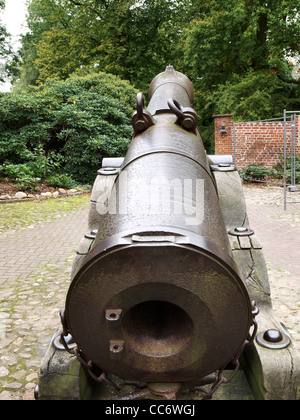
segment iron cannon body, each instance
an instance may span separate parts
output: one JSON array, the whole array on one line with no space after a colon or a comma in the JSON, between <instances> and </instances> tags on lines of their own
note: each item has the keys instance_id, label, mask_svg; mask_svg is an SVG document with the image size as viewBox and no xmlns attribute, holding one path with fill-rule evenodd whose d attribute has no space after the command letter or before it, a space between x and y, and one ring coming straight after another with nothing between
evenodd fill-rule
<instances>
[{"instance_id":1,"label":"iron cannon body","mask_svg":"<svg viewBox=\"0 0 300 420\"><path fill-rule=\"evenodd\" d=\"M273 314L267 275L259 240L249 226L240 178L230 156L207 156L197 125L197 115L191 107L194 92L192 84L187 77L169 65L164 72L155 77L149 88L149 106L145 108L143 94L137 96L137 109L132 119L134 134L125 158L104 159L93 188L87 230L78 248L74 262L71 281L64 308L61 313L62 328L52 339L41 370L38 399L53 398L53 386L59 384L61 374L52 375L51 370L70 371L70 389L55 397L78 399L90 398L101 399L111 398L122 399L163 398L180 398L180 392L194 392L198 399L212 398L222 384L228 383L241 371L240 364L247 366L262 360L266 352L275 351L258 341L258 333L277 330L288 370L290 362L286 350L292 348L291 339ZM266 387L264 368L260 367L260 380L253 374L247 375L247 396L266 397L262 390L253 391L253 383L261 381ZM289 386L289 396L296 396L299 376L293 369L294 377ZM248 274L249 263L257 266L255 279ZM136 383L134 390L125 390L127 381ZM293 367L298 356L293 354Z\"/></svg>"}]
</instances>

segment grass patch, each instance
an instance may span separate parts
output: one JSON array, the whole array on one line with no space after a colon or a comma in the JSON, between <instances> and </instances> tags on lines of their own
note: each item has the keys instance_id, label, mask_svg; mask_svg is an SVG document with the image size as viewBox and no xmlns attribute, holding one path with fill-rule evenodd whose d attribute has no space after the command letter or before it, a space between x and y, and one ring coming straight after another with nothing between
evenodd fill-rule
<instances>
[{"instance_id":1,"label":"grass patch","mask_svg":"<svg viewBox=\"0 0 300 420\"><path fill-rule=\"evenodd\" d=\"M76 197L60 198L49 200L37 201L0 204L0 235L4 234L7 231L30 227L40 223L52 221L63 216L87 206L90 201L90 195L81 195Z\"/></svg>"}]
</instances>

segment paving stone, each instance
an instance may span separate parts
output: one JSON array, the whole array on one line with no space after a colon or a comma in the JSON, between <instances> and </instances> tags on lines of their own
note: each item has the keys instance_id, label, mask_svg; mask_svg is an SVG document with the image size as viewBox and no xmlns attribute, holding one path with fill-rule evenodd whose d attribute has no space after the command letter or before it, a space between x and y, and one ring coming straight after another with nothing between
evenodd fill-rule
<instances>
[{"instance_id":1,"label":"paving stone","mask_svg":"<svg viewBox=\"0 0 300 420\"><path fill-rule=\"evenodd\" d=\"M0 363L0 399L33 399L33 389L36 383L40 365L52 335L59 326L59 310L63 307L70 280L71 267L75 251L81 238L85 232L87 223L88 203L84 203L78 211L66 213L58 219L35 224L30 228L25 228L18 229L9 235L5 234L0 235L1 258L0 263Z\"/></svg>"},{"instance_id":2,"label":"paving stone","mask_svg":"<svg viewBox=\"0 0 300 420\"><path fill-rule=\"evenodd\" d=\"M271 292L272 302L275 314L278 318L288 329L298 350L300 351L300 248L300 203L288 204L286 212L284 211L283 198L283 188L251 187L246 186L244 188L250 225L262 243L264 256L267 263ZM300 193L290 193L287 201L300 201Z\"/></svg>"},{"instance_id":3,"label":"paving stone","mask_svg":"<svg viewBox=\"0 0 300 420\"><path fill-rule=\"evenodd\" d=\"M15 198L18 199L23 199L27 197L27 194L23 192L18 192L15 194Z\"/></svg>"}]
</instances>

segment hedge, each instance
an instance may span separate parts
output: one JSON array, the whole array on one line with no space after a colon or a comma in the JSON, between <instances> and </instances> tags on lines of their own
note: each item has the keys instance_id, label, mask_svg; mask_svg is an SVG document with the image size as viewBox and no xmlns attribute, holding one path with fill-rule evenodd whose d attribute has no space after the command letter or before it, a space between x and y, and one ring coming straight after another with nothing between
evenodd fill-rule
<instances>
[{"instance_id":1,"label":"hedge","mask_svg":"<svg viewBox=\"0 0 300 420\"><path fill-rule=\"evenodd\" d=\"M0 173L16 179L20 176L45 179L61 175L82 184L93 183L103 157L121 156L125 154L132 136L131 118L136 102L137 91L127 82L122 80L115 76L102 73L97 73L84 76L73 75L65 81L53 80L37 88L24 92L4 93L0 94Z\"/></svg>"}]
</instances>

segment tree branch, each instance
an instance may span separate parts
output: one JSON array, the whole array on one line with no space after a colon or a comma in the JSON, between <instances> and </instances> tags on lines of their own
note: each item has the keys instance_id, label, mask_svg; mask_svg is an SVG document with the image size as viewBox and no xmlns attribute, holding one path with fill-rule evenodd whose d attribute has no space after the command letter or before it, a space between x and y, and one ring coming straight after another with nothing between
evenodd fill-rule
<instances>
[{"instance_id":1,"label":"tree branch","mask_svg":"<svg viewBox=\"0 0 300 420\"><path fill-rule=\"evenodd\" d=\"M79 6L84 7L89 9L99 17L101 17L102 16L100 12L95 8L80 2L76 0L69 0L70 2L76 6ZM104 1L103 0L103 4L106 10L108 9L108 6L106 2Z\"/></svg>"},{"instance_id":2,"label":"tree branch","mask_svg":"<svg viewBox=\"0 0 300 420\"><path fill-rule=\"evenodd\" d=\"M299 84L299 80L293 79L291 79L279 73L278 72L277 76L279 79L286 83L293 84Z\"/></svg>"}]
</instances>

